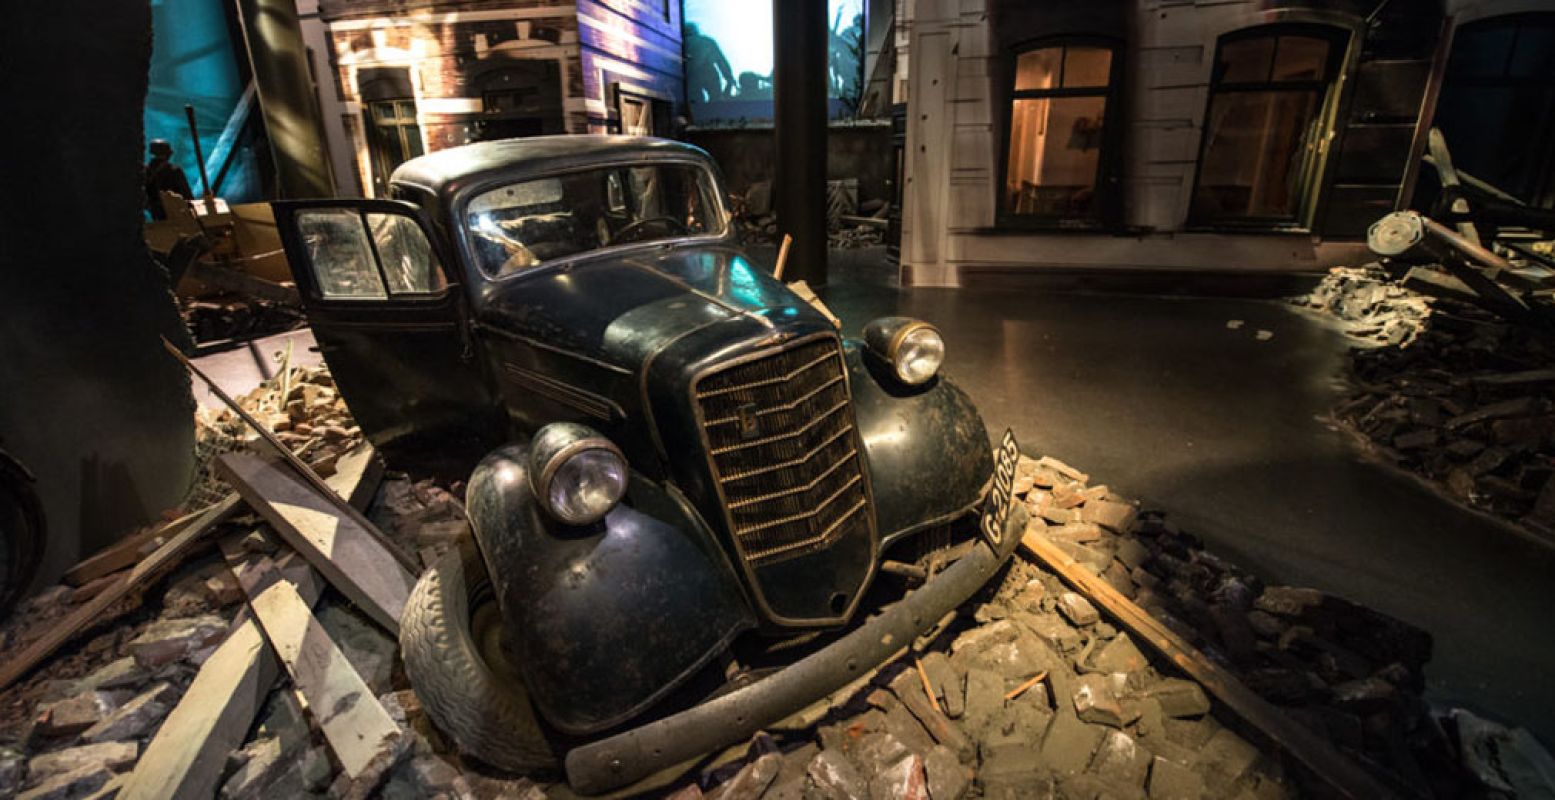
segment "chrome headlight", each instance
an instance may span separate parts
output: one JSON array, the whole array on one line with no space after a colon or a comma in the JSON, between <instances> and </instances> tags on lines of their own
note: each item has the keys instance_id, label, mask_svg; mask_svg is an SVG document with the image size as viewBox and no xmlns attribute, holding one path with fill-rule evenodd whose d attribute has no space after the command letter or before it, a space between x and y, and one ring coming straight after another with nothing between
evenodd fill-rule
<instances>
[{"instance_id":1,"label":"chrome headlight","mask_svg":"<svg viewBox=\"0 0 1555 800\"><path fill-rule=\"evenodd\" d=\"M928 323L907 317L885 317L874 320L865 326L863 333L867 347L891 365L898 379L910 385L922 384L934 377L943 363L945 352L944 340L938 330Z\"/></svg>"},{"instance_id":2,"label":"chrome headlight","mask_svg":"<svg viewBox=\"0 0 1555 800\"><path fill-rule=\"evenodd\" d=\"M572 423L553 423L542 428L531 443L530 458L531 487L542 505L551 516L568 525L586 525L600 520L619 503L625 492L628 481L628 468L623 454L614 444L597 432L585 426Z\"/></svg>"}]
</instances>

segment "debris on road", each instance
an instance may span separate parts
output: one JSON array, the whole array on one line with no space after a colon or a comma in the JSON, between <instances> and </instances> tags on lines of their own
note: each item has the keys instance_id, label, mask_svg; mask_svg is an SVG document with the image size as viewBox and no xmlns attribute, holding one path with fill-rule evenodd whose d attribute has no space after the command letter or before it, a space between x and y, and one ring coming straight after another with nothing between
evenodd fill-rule
<instances>
[{"instance_id":1,"label":"debris on road","mask_svg":"<svg viewBox=\"0 0 1555 800\"><path fill-rule=\"evenodd\" d=\"M1431 637L1407 624L1310 588L1270 586L1207 551L1199 540L1055 458L1021 458L1014 486L1031 519L1026 533L1061 555L1069 575L1023 556L932 633L846 692L656 788L658 796L734 798L1095 796L1284 797L1327 792L1325 783L1232 713L1216 687L1195 680L1118 615L1118 603L1084 587L1101 580L1132 610L1186 643L1182 656L1210 662L1391 788L1431 796L1529 778L1506 773L1506 763L1538 764L1549 757L1528 735L1466 716L1446 727L1421 700ZM306 483L260 480L280 468L234 452L221 456L253 505L229 492L213 510L136 537L136 549L160 542L150 556L98 577L108 588L77 601L78 588L56 587L25 603L0 638L0 661L16 679L0 696L0 789L31 797L392 797L541 797L566 791L516 776L501 777L450 750L406 685L384 600L407 576L366 537L348 533L355 520L327 503L308 500ZM382 482L362 451L341 451L331 485L397 545L430 560L468 535L457 487L398 475ZM274 508L263 517L250 510L278 502L334 523L309 533ZM244 402L255 413L292 394L271 385ZM1469 429L1513 418L1493 415L1463 423ZM314 374L303 385L327 386Z\"/></svg>"}]
</instances>

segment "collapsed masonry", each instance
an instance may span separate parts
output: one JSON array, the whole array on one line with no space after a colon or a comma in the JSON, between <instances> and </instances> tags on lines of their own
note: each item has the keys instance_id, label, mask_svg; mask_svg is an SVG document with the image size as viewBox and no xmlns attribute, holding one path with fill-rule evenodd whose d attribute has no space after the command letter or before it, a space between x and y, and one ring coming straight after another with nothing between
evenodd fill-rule
<instances>
[{"instance_id":1,"label":"collapsed masonry","mask_svg":"<svg viewBox=\"0 0 1555 800\"><path fill-rule=\"evenodd\" d=\"M185 553L177 568L160 580L147 580L91 614L91 622L70 647L0 694L0 797L521 797L568 796L565 787L495 773L457 755L423 713L407 687L381 596L343 553L330 560L299 539L299 521L253 491L275 475L254 467L252 456L223 454L224 474L246 487L261 516L238 512L198 540L221 547ZM681 798L1286 797L1324 788L1108 614L1106 604L1022 556L933 634L834 704L820 704L661 790ZM1418 696L1429 637L1397 621L1308 589L1270 587L1206 552L1198 541L1053 459L1022 460L1016 490L1033 517L1029 530L1129 598L1259 693L1379 772L1389 786L1450 795L1478 777L1483 783L1511 785L1503 771L1534 748L1527 736L1461 714L1446 734ZM468 534L455 496L430 482L376 479L354 445L349 417L341 418L324 373L279 378L244 398L247 409L334 471L334 488L363 505L394 548L431 558ZM131 537L133 557L81 571L34 599L0 633L0 664L11 665L186 534ZM302 641L328 655L330 682L283 657L279 670L264 643L304 630ZM351 703L321 705L320 693L337 679L361 690ZM278 620L273 592L283 582L293 616ZM320 431L336 426L352 435L336 442Z\"/></svg>"},{"instance_id":2,"label":"collapsed masonry","mask_svg":"<svg viewBox=\"0 0 1555 800\"><path fill-rule=\"evenodd\" d=\"M1411 279L1395 280L1378 265L1361 270L1335 269L1306 300L1351 324L1350 333L1362 335L1365 346L1351 352L1349 395L1335 407L1334 418L1362 436L1374 454L1423 478L1454 499L1549 536L1555 536L1555 341L1545 329L1506 317L1457 296L1425 296L1412 287L1432 288ZM1388 330L1411 329L1407 336L1389 336L1382 346L1366 334L1380 327Z\"/></svg>"}]
</instances>

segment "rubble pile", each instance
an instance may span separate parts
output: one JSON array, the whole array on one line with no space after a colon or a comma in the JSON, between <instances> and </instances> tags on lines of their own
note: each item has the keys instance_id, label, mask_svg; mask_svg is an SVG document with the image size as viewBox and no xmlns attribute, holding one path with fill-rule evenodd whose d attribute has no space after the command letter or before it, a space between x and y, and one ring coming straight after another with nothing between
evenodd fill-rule
<instances>
[{"instance_id":1,"label":"rubble pile","mask_svg":"<svg viewBox=\"0 0 1555 800\"><path fill-rule=\"evenodd\" d=\"M1453 773L1431 775L1446 746L1423 698L1425 665L1432 655L1430 635L1402 621L1314 589L1270 585L1206 550L1202 541L1174 525L1160 512L1136 510L1103 486L1089 486L1087 475L1048 458L1025 465L1017 489L1030 474L1032 483L1025 497L1033 522L1056 546L1242 680L1249 688L1360 761L1388 769L1399 783L1427 789L1454 780Z\"/></svg>"},{"instance_id":2,"label":"rubble pile","mask_svg":"<svg viewBox=\"0 0 1555 800\"><path fill-rule=\"evenodd\" d=\"M942 633L888 666L810 732L786 739L758 738L739 761L710 773L675 797L844 797L1279 797L1324 792L1217 720L1211 697L1106 619L1088 598L1068 589L1052 572L1018 556L998 585L964 607ZM1027 531L1038 532L1308 728L1402 788L1423 796L1457 796L1484 747L1479 734L1450 741L1422 699L1422 669L1431 654L1430 636L1400 621L1312 589L1267 585L1206 551L1201 542L1152 512L1144 512L1056 459L1022 459L1015 488L1033 518ZM1472 718L1496 731L1497 740L1527 742L1528 735ZM1504 777L1493 770L1474 773L1488 786Z\"/></svg>"},{"instance_id":3,"label":"rubble pile","mask_svg":"<svg viewBox=\"0 0 1555 800\"><path fill-rule=\"evenodd\" d=\"M1343 324L1348 335L1368 344L1402 346L1411 343L1425 325L1431 311L1432 300L1395 282L1381 266L1376 263L1357 268L1333 267L1310 294L1294 299L1294 304L1331 315Z\"/></svg>"},{"instance_id":4,"label":"rubble pile","mask_svg":"<svg viewBox=\"0 0 1555 800\"><path fill-rule=\"evenodd\" d=\"M87 797L133 767L144 745L187 688L197 670L224 637L244 595L225 566L210 558L191 564L142 595L134 595L105 613L74 653L54 659L30 681L15 685L0 695L0 796L26 799ZM93 585L76 588L60 585L41 592L16 611L0 635L0 663L6 663L43 631L91 597Z\"/></svg>"},{"instance_id":5,"label":"rubble pile","mask_svg":"<svg viewBox=\"0 0 1555 800\"><path fill-rule=\"evenodd\" d=\"M333 475L338 458L361 444L363 436L326 367L291 367L283 357L278 373L249 392L235 399L243 410L272 432L323 477ZM192 510L219 500L227 491L226 484L214 473L212 466L215 456L240 447L253 449L261 436L230 409L213 410L202 407L196 410L196 477L184 506Z\"/></svg>"},{"instance_id":6,"label":"rubble pile","mask_svg":"<svg viewBox=\"0 0 1555 800\"><path fill-rule=\"evenodd\" d=\"M859 249L883 244L885 229L885 215L890 205L880 199L855 203L857 208L830 203L828 211L828 248L833 249ZM778 239L777 218L772 203L772 185L769 180L754 183L744 194L729 194L729 205L734 222L746 245L774 244ZM872 216L865 217L851 216L855 210ZM856 202L857 186L852 189ZM829 186L839 183L833 180Z\"/></svg>"},{"instance_id":7,"label":"rubble pile","mask_svg":"<svg viewBox=\"0 0 1555 800\"><path fill-rule=\"evenodd\" d=\"M1438 299L1428 325L1406 346L1356 350L1351 356L1351 392L1334 410L1335 419L1366 438L1370 449L1385 460L1419 475L1456 500L1547 534L1555 533L1555 367L1555 346L1546 335L1528 326L1508 322L1473 305Z\"/></svg>"},{"instance_id":8,"label":"rubble pile","mask_svg":"<svg viewBox=\"0 0 1555 800\"><path fill-rule=\"evenodd\" d=\"M860 224L855 226L841 226L828 233L828 246L832 249L858 249L880 245L883 241L883 229L867 224Z\"/></svg>"}]
</instances>

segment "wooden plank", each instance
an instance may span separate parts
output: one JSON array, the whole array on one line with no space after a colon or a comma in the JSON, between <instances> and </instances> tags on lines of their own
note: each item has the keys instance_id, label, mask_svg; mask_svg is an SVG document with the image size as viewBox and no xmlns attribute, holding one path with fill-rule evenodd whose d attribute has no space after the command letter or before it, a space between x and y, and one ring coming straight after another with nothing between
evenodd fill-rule
<instances>
[{"instance_id":1,"label":"wooden plank","mask_svg":"<svg viewBox=\"0 0 1555 800\"><path fill-rule=\"evenodd\" d=\"M142 754L124 790L119 795L120 800L203 799L215 796L230 751L241 747L281 668L249 609L242 610L228 636L202 667L179 703L168 716ZM371 447L366 445L341 460L341 468L328 482L360 508L367 505L381 478ZM295 584L299 595L311 609L324 588L323 578L296 553L289 553L276 563L281 576ZM240 584L258 560L246 557L229 538L220 544Z\"/></svg>"},{"instance_id":2,"label":"wooden plank","mask_svg":"<svg viewBox=\"0 0 1555 800\"><path fill-rule=\"evenodd\" d=\"M309 603L296 584L281 577L273 563L266 562L240 576L254 618L284 667L349 777L358 778L376 765L381 766L385 754L392 754L401 731L313 614Z\"/></svg>"},{"instance_id":3,"label":"wooden plank","mask_svg":"<svg viewBox=\"0 0 1555 800\"><path fill-rule=\"evenodd\" d=\"M1026 532L1020 545L1037 560L1053 570L1066 583L1083 594L1136 637L1144 641L1189 677L1197 681L1233 714L1262 733L1341 794L1359 800L1393 797L1396 793L1322 739L1247 688L1239 679L1213 662L1103 580L1087 571L1037 531Z\"/></svg>"},{"instance_id":4,"label":"wooden plank","mask_svg":"<svg viewBox=\"0 0 1555 800\"><path fill-rule=\"evenodd\" d=\"M202 799L214 797L230 752L242 746L281 669L249 609L242 610L228 636L204 664L178 704L168 716L138 760L129 781L118 796L119 800ZM302 601L311 607L323 591L323 579L293 552L268 571L293 582ZM234 568L241 584L244 575L268 563L255 559Z\"/></svg>"},{"instance_id":5,"label":"wooden plank","mask_svg":"<svg viewBox=\"0 0 1555 800\"><path fill-rule=\"evenodd\" d=\"M217 458L218 470L252 507L264 517L284 539L357 606L386 629L397 636L400 615L416 579L355 519L339 514L337 507L278 465L244 453L228 453Z\"/></svg>"},{"instance_id":6,"label":"wooden plank","mask_svg":"<svg viewBox=\"0 0 1555 800\"><path fill-rule=\"evenodd\" d=\"M99 578L129 567L141 559L151 549L159 546L158 539L165 541L196 520L207 509L200 509L167 523L150 526L129 535L78 563L62 576L62 582L73 587L80 587Z\"/></svg>"},{"instance_id":7,"label":"wooden plank","mask_svg":"<svg viewBox=\"0 0 1555 800\"><path fill-rule=\"evenodd\" d=\"M146 584L177 564L197 541L239 507L241 501L235 494L204 511L198 518L117 580L51 627L43 636L30 644L0 669L0 690L8 686L81 632L100 620L105 610L140 586Z\"/></svg>"},{"instance_id":8,"label":"wooden plank","mask_svg":"<svg viewBox=\"0 0 1555 800\"><path fill-rule=\"evenodd\" d=\"M275 433L258 421L176 347L164 337L163 342L165 349L185 366L189 371L202 380L219 399L254 432L311 487L323 498L336 507L343 516L352 519L370 535L378 540L380 546L400 563L407 570L418 570L418 565L410 556L385 536L358 510L331 488L329 484L308 464L276 437Z\"/></svg>"}]
</instances>

